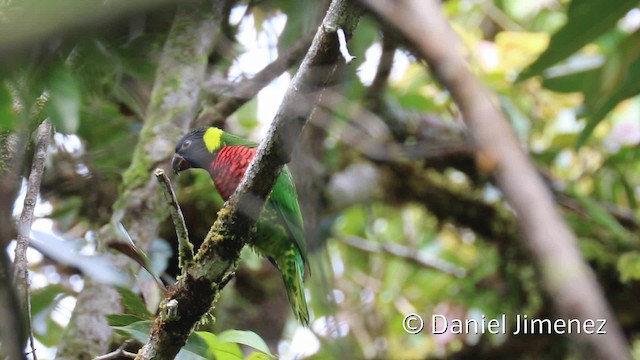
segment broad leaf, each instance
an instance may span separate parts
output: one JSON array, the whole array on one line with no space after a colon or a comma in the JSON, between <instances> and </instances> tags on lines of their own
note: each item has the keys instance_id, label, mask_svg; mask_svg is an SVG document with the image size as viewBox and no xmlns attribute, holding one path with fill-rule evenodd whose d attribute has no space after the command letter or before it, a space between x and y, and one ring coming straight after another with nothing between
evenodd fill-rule
<instances>
[{"instance_id":1,"label":"broad leaf","mask_svg":"<svg viewBox=\"0 0 640 360\"><path fill-rule=\"evenodd\" d=\"M634 237L605 209L598 202L587 196L583 196L573 193L572 196L576 198L583 206L593 222L601 226L606 229L608 233L612 234L620 245L625 247L631 245L631 240Z\"/></svg>"},{"instance_id":2,"label":"broad leaf","mask_svg":"<svg viewBox=\"0 0 640 360\"><path fill-rule=\"evenodd\" d=\"M31 308L31 313L35 315L50 308L56 298L57 298L61 295L65 295L69 294L69 290L65 287L61 285L57 284L52 284L46 286L42 288L36 289L32 291L30 296L31 300L30 304Z\"/></svg>"},{"instance_id":3,"label":"broad leaf","mask_svg":"<svg viewBox=\"0 0 640 360\"><path fill-rule=\"evenodd\" d=\"M123 306L130 312L134 315L142 319L148 319L152 318L153 314L148 311L145 305L140 296L134 293L130 289L123 287L117 287L117 290L120 295Z\"/></svg>"},{"instance_id":4,"label":"broad leaf","mask_svg":"<svg viewBox=\"0 0 640 360\"><path fill-rule=\"evenodd\" d=\"M565 59L615 26L619 19L638 4L638 0L573 0L570 5L568 13L568 22L554 34L546 51L526 69L519 75L519 80L524 80L530 77L541 74L543 70Z\"/></svg>"},{"instance_id":5,"label":"broad leaf","mask_svg":"<svg viewBox=\"0 0 640 360\"><path fill-rule=\"evenodd\" d=\"M622 101L640 93L640 30L625 39L608 59L600 73L599 81L594 83L598 86L586 94L585 100L588 110L587 124L579 136L577 144L578 147L584 144L595 128L612 109Z\"/></svg>"},{"instance_id":6,"label":"broad leaf","mask_svg":"<svg viewBox=\"0 0 640 360\"><path fill-rule=\"evenodd\" d=\"M230 342L237 343L249 346L270 356L274 357L270 352L268 347L264 340L259 336L255 333L251 331L231 330L226 330L218 335L218 340L222 342Z\"/></svg>"},{"instance_id":7,"label":"broad leaf","mask_svg":"<svg viewBox=\"0 0 640 360\"><path fill-rule=\"evenodd\" d=\"M127 314L109 314L105 316L110 326L115 327L120 327L129 325L137 322L146 321L135 315Z\"/></svg>"},{"instance_id":8,"label":"broad leaf","mask_svg":"<svg viewBox=\"0 0 640 360\"><path fill-rule=\"evenodd\" d=\"M214 358L218 360L243 360L243 355L241 349L236 343L226 342L221 341L216 335L209 332L201 331L196 331L190 337L184 349L209 359Z\"/></svg>"},{"instance_id":9,"label":"broad leaf","mask_svg":"<svg viewBox=\"0 0 640 360\"><path fill-rule=\"evenodd\" d=\"M633 280L640 280L640 254L636 251L632 251L624 254L619 258L617 266L620 274L621 281L625 282Z\"/></svg>"}]
</instances>

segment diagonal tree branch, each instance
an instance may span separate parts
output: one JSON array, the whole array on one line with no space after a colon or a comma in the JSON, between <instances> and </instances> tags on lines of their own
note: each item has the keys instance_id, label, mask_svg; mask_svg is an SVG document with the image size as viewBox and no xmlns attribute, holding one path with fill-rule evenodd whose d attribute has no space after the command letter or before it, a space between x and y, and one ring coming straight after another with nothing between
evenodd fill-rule
<instances>
[{"instance_id":1,"label":"diagonal tree branch","mask_svg":"<svg viewBox=\"0 0 640 360\"><path fill-rule=\"evenodd\" d=\"M336 29L338 25L350 36L360 16L360 10L347 0L334 0L316 34L312 45L290 85L266 137L259 146L258 151L242 181L234 194L221 211L195 258L196 264L170 292L161 305L161 313L156 318L152 327L149 341L141 350L137 359L172 359L184 344L195 324L210 308L214 300L232 276L241 249L244 245L252 227L260 214L266 198L270 192L283 165L287 162L298 137L340 61L336 34L325 29ZM172 312L166 310L169 302L178 304Z\"/></svg>"},{"instance_id":2,"label":"diagonal tree branch","mask_svg":"<svg viewBox=\"0 0 640 360\"><path fill-rule=\"evenodd\" d=\"M313 37L310 35L304 37L296 42L286 53L282 54L274 61L268 65L252 77L233 85L233 90L231 94L227 95L213 107L205 110L200 114L195 122L195 127L203 127L215 125L219 125L239 108L252 99L267 85L300 60L308 49L312 41Z\"/></svg>"},{"instance_id":3,"label":"diagonal tree branch","mask_svg":"<svg viewBox=\"0 0 640 360\"><path fill-rule=\"evenodd\" d=\"M554 204L552 197L535 168L522 150L505 117L496 104L495 96L486 89L470 71L456 45L458 41L442 13L439 2L433 0L427 1L405 0L392 2L385 0L361 0L373 13L403 36L419 55L427 61L434 74L450 92L458 105L474 139L477 150L476 160L481 169L492 174L518 216L520 229L527 239L526 243L542 276L542 283L552 299L559 315L568 318L607 320L607 333L600 336L574 335L573 339L577 341L584 353L603 359L630 359L628 347L616 319L612 314L592 271L584 261L576 244L576 239L563 221Z\"/></svg>"}]
</instances>

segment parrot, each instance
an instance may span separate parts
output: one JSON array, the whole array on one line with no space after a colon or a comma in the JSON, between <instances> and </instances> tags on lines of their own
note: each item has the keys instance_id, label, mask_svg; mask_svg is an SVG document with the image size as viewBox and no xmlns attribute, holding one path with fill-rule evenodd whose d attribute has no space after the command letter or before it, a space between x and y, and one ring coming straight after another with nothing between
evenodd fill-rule
<instances>
[{"instance_id":1,"label":"parrot","mask_svg":"<svg viewBox=\"0 0 640 360\"><path fill-rule=\"evenodd\" d=\"M291 307L295 318L305 326L309 326L309 314L304 289L304 277L308 264L302 216L293 179L286 165L282 169L266 202L264 211L257 221L257 227L249 242L253 249L259 254L269 259L281 273ZM218 193L226 201L231 197L256 153L258 144L214 127L193 129L178 141L172 161L172 168L176 175L185 169L196 168L207 170Z\"/></svg>"}]
</instances>

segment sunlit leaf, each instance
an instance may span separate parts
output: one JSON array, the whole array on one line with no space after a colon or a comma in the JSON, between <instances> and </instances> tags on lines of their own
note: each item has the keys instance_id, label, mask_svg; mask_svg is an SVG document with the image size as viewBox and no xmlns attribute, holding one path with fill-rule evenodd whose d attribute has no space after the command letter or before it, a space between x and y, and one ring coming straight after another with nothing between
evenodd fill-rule
<instances>
[{"instance_id":1,"label":"sunlit leaf","mask_svg":"<svg viewBox=\"0 0 640 360\"><path fill-rule=\"evenodd\" d=\"M585 101L588 110L587 123L580 135L577 142L578 147L584 144L595 128L612 109L622 101L640 93L640 31L637 32L625 39L618 48L607 60L600 74L597 86L594 90L589 90L586 95Z\"/></svg>"},{"instance_id":2,"label":"sunlit leaf","mask_svg":"<svg viewBox=\"0 0 640 360\"><path fill-rule=\"evenodd\" d=\"M210 358L214 357L218 360L239 360L243 359L243 355L239 346L235 343L220 341L216 335L209 332L198 331L191 335L185 348L185 349L206 358Z\"/></svg>"},{"instance_id":3,"label":"sunlit leaf","mask_svg":"<svg viewBox=\"0 0 640 360\"><path fill-rule=\"evenodd\" d=\"M566 58L614 27L620 18L637 5L638 0L620 0L616 1L604 0L573 0L570 4L567 23L552 36L549 46L531 65L520 74L519 80L523 80L533 76L541 74L543 70Z\"/></svg>"},{"instance_id":4,"label":"sunlit leaf","mask_svg":"<svg viewBox=\"0 0 640 360\"><path fill-rule=\"evenodd\" d=\"M273 355L271 354L267 345L262 338L255 333L251 331L231 330L226 330L218 335L218 340L222 342L230 342L242 344L253 348L273 357Z\"/></svg>"},{"instance_id":5,"label":"sunlit leaf","mask_svg":"<svg viewBox=\"0 0 640 360\"><path fill-rule=\"evenodd\" d=\"M624 254L619 258L617 266L620 274L621 281L626 282L633 280L640 280L640 253L636 251L632 251Z\"/></svg>"},{"instance_id":6,"label":"sunlit leaf","mask_svg":"<svg viewBox=\"0 0 640 360\"><path fill-rule=\"evenodd\" d=\"M553 91L566 93L577 92L581 92L592 87L598 79L604 60L603 56L575 56L566 64L553 67L544 72L543 86L548 89Z\"/></svg>"},{"instance_id":7,"label":"sunlit leaf","mask_svg":"<svg viewBox=\"0 0 640 360\"><path fill-rule=\"evenodd\" d=\"M269 360L274 358L268 355L262 352L253 352L245 359L248 360Z\"/></svg>"}]
</instances>

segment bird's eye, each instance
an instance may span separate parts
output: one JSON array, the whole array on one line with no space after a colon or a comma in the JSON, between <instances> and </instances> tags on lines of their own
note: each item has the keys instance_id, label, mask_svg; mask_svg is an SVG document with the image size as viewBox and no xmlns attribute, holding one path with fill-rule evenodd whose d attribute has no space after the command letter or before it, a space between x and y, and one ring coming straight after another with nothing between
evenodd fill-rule
<instances>
[{"instance_id":1,"label":"bird's eye","mask_svg":"<svg viewBox=\"0 0 640 360\"><path fill-rule=\"evenodd\" d=\"M188 148L191 144L191 140L187 140L183 143L182 148Z\"/></svg>"}]
</instances>

